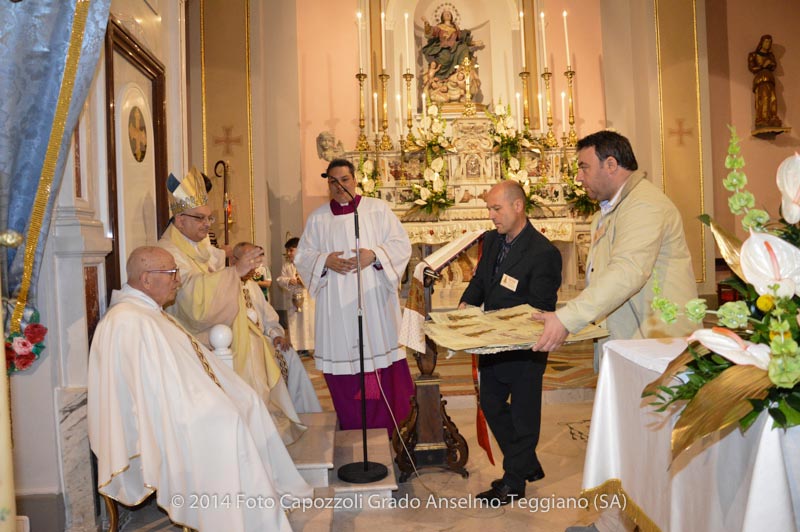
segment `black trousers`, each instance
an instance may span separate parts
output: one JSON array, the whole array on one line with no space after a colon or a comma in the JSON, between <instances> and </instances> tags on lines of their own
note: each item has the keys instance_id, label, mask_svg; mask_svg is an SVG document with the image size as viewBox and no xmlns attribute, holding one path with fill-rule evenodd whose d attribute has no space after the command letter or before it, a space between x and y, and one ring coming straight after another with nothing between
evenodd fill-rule
<instances>
[{"instance_id":1,"label":"black trousers","mask_svg":"<svg viewBox=\"0 0 800 532\"><path fill-rule=\"evenodd\" d=\"M504 482L513 489L522 490L525 486L525 478L542 467L535 453L540 431L542 396L542 384L548 353L526 350L480 356L480 403L488 424L503 453Z\"/></svg>"}]
</instances>

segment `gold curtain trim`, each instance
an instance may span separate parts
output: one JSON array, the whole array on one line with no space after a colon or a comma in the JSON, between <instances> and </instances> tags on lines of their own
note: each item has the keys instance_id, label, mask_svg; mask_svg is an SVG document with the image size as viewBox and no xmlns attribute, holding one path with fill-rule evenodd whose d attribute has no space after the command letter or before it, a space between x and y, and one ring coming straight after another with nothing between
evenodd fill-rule
<instances>
[{"instance_id":1,"label":"gold curtain trim","mask_svg":"<svg viewBox=\"0 0 800 532\"><path fill-rule=\"evenodd\" d=\"M66 58L66 62L50 136L40 179L31 213L30 224L25 244L23 276L10 324L10 332L20 332L22 318L27 302L33 270L35 254L38 244L46 207L52 191L51 189L70 105L81 52L90 0L78 0L76 3L69 45Z\"/></svg>"},{"instance_id":2,"label":"gold curtain trim","mask_svg":"<svg viewBox=\"0 0 800 532\"><path fill-rule=\"evenodd\" d=\"M600 495L621 495L624 499L624 506L622 509L627 516L635 522L641 532L661 532L661 530L647 515L643 510L627 493L622 486L621 480L613 478L607 480L599 486L593 488L582 490L581 497L591 500Z\"/></svg>"}]
</instances>

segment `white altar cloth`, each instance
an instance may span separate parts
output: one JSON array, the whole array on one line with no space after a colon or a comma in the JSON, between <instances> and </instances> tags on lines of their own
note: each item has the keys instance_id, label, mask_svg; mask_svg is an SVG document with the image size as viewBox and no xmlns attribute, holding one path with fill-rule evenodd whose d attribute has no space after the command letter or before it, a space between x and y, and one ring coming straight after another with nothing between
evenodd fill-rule
<instances>
[{"instance_id":1,"label":"white altar cloth","mask_svg":"<svg viewBox=\"0 0 800 532\"><path fill-rule=\"evenodd\" d=\"M719 435L712 435L683 453L670 465L670 434L676 419L676 411L658 413L649 404L653 398L641 398L641 390L662 373L669 361L686 349L686 342L682 339L609 341L605 344L594 404L583 478L583 494L594 504L602 507L603 501L599 494L624 493L625 511L644 531L660 529L665 532L728 531L761 532L767 530L788 532L800 530L800 427L785 430L772 428L772 421L765 411L744 435L736 428Z\"/></svg>"}]
</instances>

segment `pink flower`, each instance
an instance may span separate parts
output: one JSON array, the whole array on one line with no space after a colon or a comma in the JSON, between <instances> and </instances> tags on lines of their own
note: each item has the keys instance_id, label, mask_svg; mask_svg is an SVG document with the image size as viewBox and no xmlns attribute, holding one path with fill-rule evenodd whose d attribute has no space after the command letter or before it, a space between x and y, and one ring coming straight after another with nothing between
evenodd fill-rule
<instances>
[{"instance_id":1,"label":"pink flower","mask_svg":"<svg viewBox=\"0 0 800 532\"><path fill-rule=\"evenodd\" d=\"M15 352L18 356L28 355L31 353L33 346L30 341L23 337L18 336L13 338L12 345Z\"/></svg>"}]
</instances>

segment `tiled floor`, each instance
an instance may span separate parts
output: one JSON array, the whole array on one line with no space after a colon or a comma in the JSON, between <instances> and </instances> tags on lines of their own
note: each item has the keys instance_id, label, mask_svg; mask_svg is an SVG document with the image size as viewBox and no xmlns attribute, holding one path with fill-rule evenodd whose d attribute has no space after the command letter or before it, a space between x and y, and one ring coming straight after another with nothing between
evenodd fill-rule
<instances>
[{"instance_id":1,"label":"tiled floor","mask_svg":"<svg viewBox=\"0 0 800 532\"><path fill-rule=\"evenodd\" d=\"M594 511L577 508L591 411L591 402L545 404L543 408L542 433L537 452L547 474L543 480L528 485L524 503L497 509L475 508L473 495L488 488L490 482L501 475L501 466L492 465L476 441L474 396L448 398L448 412L469 443L470 455L467 467L470 473L468 480L452 473L430 469L422 470L420 478L414 478L403 484L395 494L395 502L420 506L412 509L367 509L335 513L332 531L372 531L381 530L404 531L516 531L528 530L563 531L567 526L591 523L597 515ZM178 531L158 508L152 504L135 512L123 531ZM466 508L454 508L460 503Z\"/></svg>"}]
</instances>

